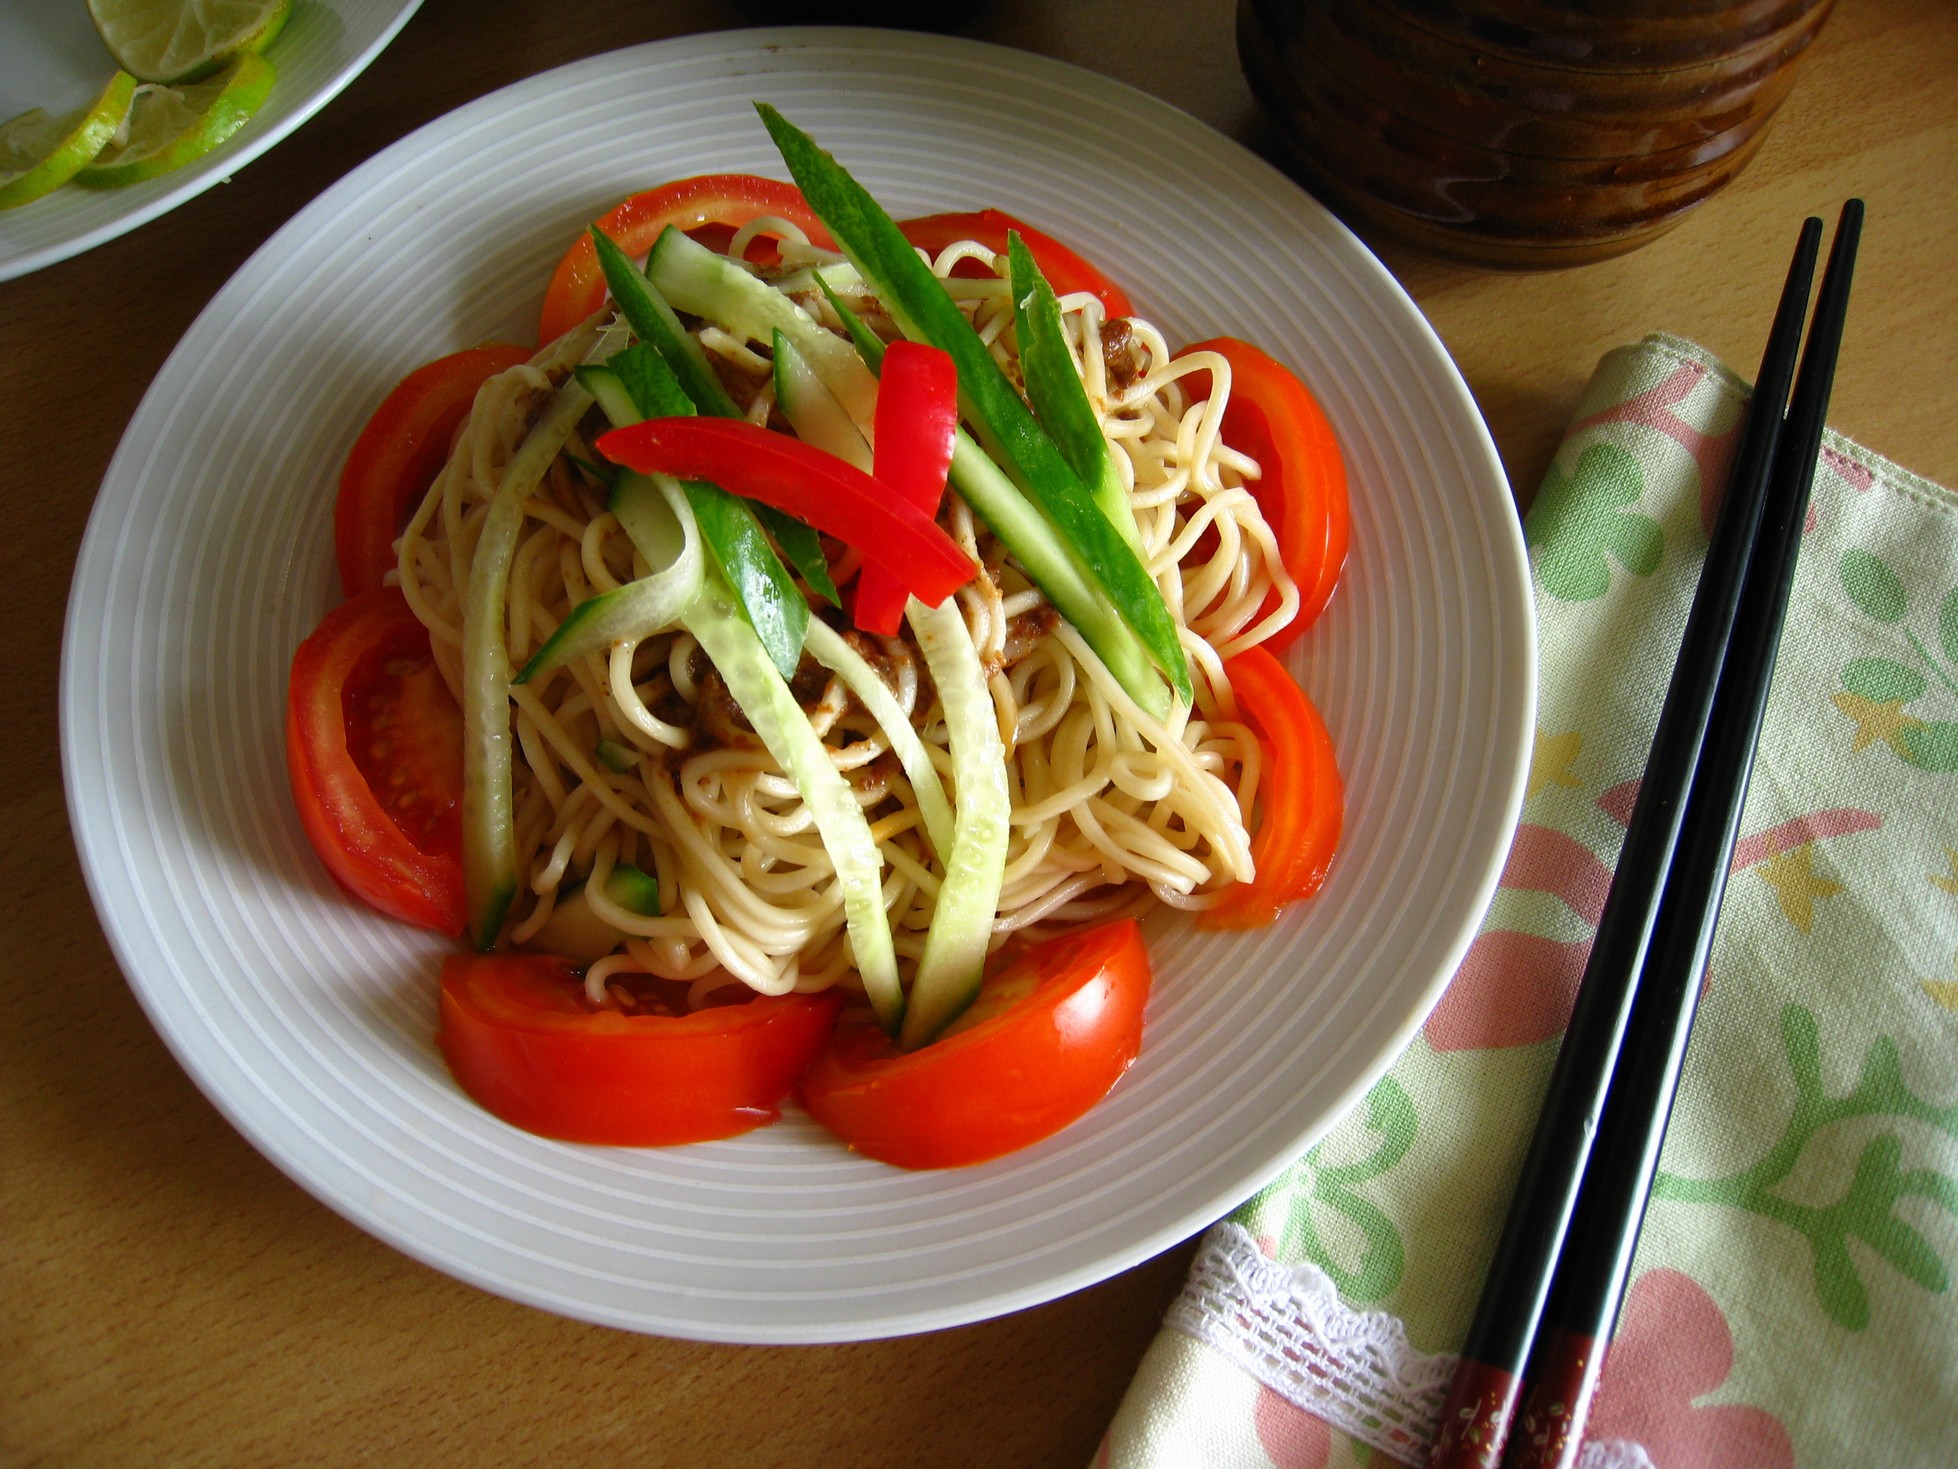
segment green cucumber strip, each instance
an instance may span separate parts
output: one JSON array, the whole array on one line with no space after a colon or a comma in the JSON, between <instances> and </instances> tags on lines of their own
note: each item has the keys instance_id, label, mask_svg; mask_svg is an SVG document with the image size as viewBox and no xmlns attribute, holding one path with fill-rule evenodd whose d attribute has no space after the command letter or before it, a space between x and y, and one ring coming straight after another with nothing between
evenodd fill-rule
<instances>
[{"instance_id":1,"label":"green cucumber strip","mask_svg":"<svg viewBox=\"0 0 1958 1469\"><path fill-rule=\"evenodd\" d=\"M749 506L790 564L812 591L828 600L832 605L841 606L841 595L830 574L818 532L812 527L776 508L757 501L748 501Z\"/></svg>"},{"instance_id":2,"label":"green cucumber strip","mask_svg":"<svg viewBox=\"0 0 1958 1469\"><path fill-rule=\"evenodd\" d=\"M652 289L673 306L710 320L738 338L768 344L779 330L797 345L853 418L874 412L875 384L848 343L837 337L791 299L729 259L668 226L648 256L647 277Z\"/></svg>"},{"instance_id":3,"label":"green cucumber strip","mask_svg":"<svg viewBox=\"0 0 1958 1469\"><path fill-rule=\"evenodd\" d=\"M810 620L806 646L816 660L839 676L882 727L916 794L926 836L942 860L952 852L955 829L953 809L926 748L883 678L845 638L819 619Z\"/></svg>"},{"instance_id":4,"label":"green cucumber strip","mask_svg":"<svg viewBox=\"0 0 1958 1469\"><path fill-rule=\"evenodd\" d=\"M1017 231L1008 231L1010 281L1023 380L1037 418L1071 468L1089 488L1098 507L1133 549L1142 550L1139 530L1111 450L1068 349L1058 299Z\"/></svg>"},{"instance_id":5,"label":"green cucumber strip","mask_svg":"<svg viewBox=\"0 0 1958 1469\"><path fill-rule=\"evenodd\" d=\"M603 889L605 898L630 913L646 917L657 917L662 911L659 884L656 877L629 863L617 863L610 871Z\"/></svg>"},{"instance_id":6,"label":"green cucumber strip","mask_svg":"<svg viewBox=\"0 0 1958 1469\"><path fill-rule=\"evenodd\" d=\"M807 601L774 551L747 503L721 488L699 481L684 481L681 486L709 556L734 592L739 606L784 678L792 677L800 661L809 612ZM647 416L688 416L694 410L668 363L643 341L611 358L603 367L582 372L580 379L596 385L600 404L615 426L624 426ZM606 384L608 376L619 385L616 391Z\"/></svg>"},{"instance_id":7,"label":"green cucumber strip","mask_svg":"<svg viewBox=\"0 0 1958 1469\"><path fill-rule=\"evenodd\" d=\"M611 772L621 774L628 773L636 767L637 755L633 748L616 741L600 738L593 747L594 757Z\"/></svg>"},{"instance_id":8,"label":"green cucumber strip","mask_svg":"<svg viewBox=\"0 0 1958 1469\"><path fill-rule=\"evenodd\" d=\"M1008 847L1010 812L1005 753L983 667L955 597L932 609L913 597L907 614L939 694L949 733L957 801L954 833L923 953L906 1006L900 1043L908 1049L927 1044L968 1006L979 990L1002 885Z\"/></svg>"},{"instance_id":9,"label":"green cucumber strip","mask_svg":"<svg viewBox=\"0 0 1958 1469\"><path fill-rule=\"evenodd\" d=\"M462 643L464 778L462 813L464 874L472 941L485 951L494 945L518 881L512 776L513 752L509 697L511 675L506 629L509 572L522 531L525 503L592 404L592 395L574 378L560 387L504 469L485 514L464 593ZM602 333L593 352L610 344L612 333Z\"/></svg>"},{"instance_id":10,"label":"green cucumber strip","mask_svg":"<svg viewBox=\"0 0 1958 1469\"><path fill-rule=\"evenodd\" d=\"M616 484L619 472L616 466L602 464L572 453L567 450L564 457L592 480L609 488Z\"/></svg>"},{"instance_id":11,"label":"green cucumber strip","mask_svg":"<svg viewBox=\"0 0 1958 1469\"><path fill-rule=\"evenodd\" d=\"M804 353L787 334L778 329L772 335L773 375L777 404L801 440L847 461L868 475L874 469L871 445Z\"/></svg>"},{"instance_id":12,"label":"green cucumber strip","mask_svg":"<svg viewBox=\"0 0 1958 1469\"><path fill-rule=\"evenodd\" d=\"M636 336L659 354L681 386L685 397L702 411L717 416L741 416L698 343L684 327L669 304L618 246L594 227L591 231L599 261L614 299ZM674 416L665 412L648 409L645 416Z\"/></svg>"},{"instance_id":13,"label":"green cucumber strip","mask_svg":"<svg viewBox=\"0 0 1958 1469\"><path fill-rule=\"evenodd\" d=\"M1186 701L1192 697L1188 669L1175 623L1145 567L1100 511L950 296L880 206L837 162L766 103L756 107L802 193L907 336L939 346L955 359L965 416L973 421L986 448L1053 524L1071 554L1142 641L1150 656ZM1151 702L1137 686L1129 693L1146 707Z\"/></svg>"},{"instance_id":14,"label":"green cucumber strip","mask_svg":"<svg viewBox=\"0 0 1958 1469\"><path fill-rule=\"evenodd\" d=\"M626 532L656 569L647 576L591 597L574 608L513 680L523 685L577 658L609 650L617 642L638 640L674 625L699 591L704 565L695 519L676 482L669 479L661 486L647 476L624 473L610 503L622 526L635 522ZM669 553L656 561L654 551Z\"/></svg>"},{"instance_id":15,"label":"green cucumber strip","mask_svg":"<svg viewBox=\"0 0 1958 1469\"><path fill-rule=\"evenodd\" d=\"M872 374L880 374L882 361L886 350L886 344L872 332L855 312L842 301L826 280L819 279L818 283L825 297L836 312L857 350L860 357Z\"/></svg>"},{"instance_id":16,"label":"green cucumber strip","mask_svg":"<svg viewBox=\"0 0 1958 1469\"><path fill-rule=\"evenodd\" d=\"M880 853L850 784L840 774L787 685L717 579L710 577L686 622L765 747L798 788L835 868L853 956L867 995L886 1031L897 1034L904 1006L888 916L883 903Z\"/></svg>"},{"instance_id":17,"label":"green cucumber strip","mask_svg":"<svg viewBox=\"0 0 1958 1469\"><path fill-rule=\"evenodd\" d=\"M626 933L596 910L589 884L580 884L560 894L551 914L525 944L529 950L559 954L581 967L588 965L616 950ZM613 868L606 881L603 895L614 905L639 916L657 916L661 911L657 879L632 865L621 863Z\"/></svg>"},{"instance_id":18,"label":"green cucumber strip","mask_svg":"<svg viewBox=\"0 0 1958 1469\"><path fill-rule=\"evenodd\" d=\"M1046 520L975 441L962 430L955 436L950 484L1011 552L1027 575L1097 653L1116 680L1143 709L1159 720L1169 715L1171 692L1154 673L1151 657L1141 640L1074 560Z\"/></svg>"}]
</instances>

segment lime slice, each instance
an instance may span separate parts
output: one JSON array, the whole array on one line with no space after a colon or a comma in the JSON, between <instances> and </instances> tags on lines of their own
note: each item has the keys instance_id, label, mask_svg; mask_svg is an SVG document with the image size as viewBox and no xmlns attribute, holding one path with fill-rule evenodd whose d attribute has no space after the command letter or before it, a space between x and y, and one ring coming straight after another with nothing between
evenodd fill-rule
<instances>
[{"instance_id":1,"label":"lime slice","mask_svg":"<svg viewBox=\"0 0 1958 1469\"><path fill-rule=\"evenodd\" d=\"M118 72L93 104L61 118L51 118L39 107L0 125L0 209L16 207L43 196L73 177L96 155L123 122L130 109L136 80L126 72Z\"/></svg>"},{"instance_id":2,"label":"lime slice","mask_svg":"<svg viewBox=\"0 0 1958 1469\"><path fill-rule=\"evenodd\" d=\"M104 43L119 66L142 81L176 86L208 77L238 54L261 51L284 26L291 0L88 0L88 10Z\"/></svg>"},{"instance_id":3,"label":"lime slice","mask_svg":"<svg viewBox=\"0 0 1958 1469\"><path fill-rule=\"evenodd\" d=\"M92 188L116 187L155 177L199 158L219 145L244 125L268 97L276 75L271 63L248 51L211 80L175 88L149 83L136 88L126 123L94 159L75 176L76 183Z\"/></svg>"}]
</instances>

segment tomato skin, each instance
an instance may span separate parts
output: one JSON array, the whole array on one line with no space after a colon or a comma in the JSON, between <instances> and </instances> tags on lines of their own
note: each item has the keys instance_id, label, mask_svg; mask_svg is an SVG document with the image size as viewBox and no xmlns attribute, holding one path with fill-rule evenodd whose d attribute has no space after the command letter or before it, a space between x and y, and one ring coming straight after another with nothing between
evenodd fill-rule
<instances>
[{"instance_id":1,"label":"tomato skin","mask_svg":"<svg viewBox=\"0 0 1958 1469\"><path fill-rule=\"evenodd\" d=\"M295 653L288 689L286 741L288 771L300 819L316 852L335 877L354 894L384 913L457 937L466 925L459 814L462 784L461 717L431 657L428 635L397 588L385 587L352 598L331 611Z\"/></svg>"},{"instance_id":2,"label":"tomato skin","mask_svg":"<svg viewBox=\"0 0 1958 1469\"><path fill-rule=\"evenodd\" d=\"M800 226L814 245L833 250L833 238L794 185L753 175L721 174L686 178L629 196L596 222L596 226L631 256L644 256L669 223L689 233L712 226L739 227L761 216L781 217ZM581 231L559 262L548 286L540 320L539 343L547 344L586 319L604 302L606 286L589 233Z\"/></svg>"},{"instance_id":3,"label":"tomato skin","mask_svg":"<svg viewBox=\"0 0 1958 1469\"><path fill-rule=\"evenodd\" d=\"M798 1095L810 1114L857 1152L906 1168L942 1168L980 1163L1033 1144L1079 1118L1107 1093L1138 1054L1151 972L1136 921L1123 919L1049 941L1027 950L985 983L972 1011L937 1041L915 1051L902 1053L872 1019L847 1019L799 1083Z\"/></svg>"},{"instance_id":4,"label":"tomato skin","mask_svg":"<svg viewBox=\"0 0 1958 1469\"><path fill-rule=\"evenodd\" d=\"M1213 350L1226 358L1232 366L1231 395L1223 417L1223 439L1233 447L1258 459L1264 474L1249 486L1277 539L1282 562L1298 587L1301 601L1294 619L1262 645L1278 652L1298 638L1321 614L1333 593L1346 558L1350 534L1350 512L1346 472L1338 441L1315 397L1290 371L1251 344L1232 338L1215 338L1186 347L1177 357ZM1194 402L1209 397L1209 375L1193 373L1183 380ZM1277 595L1272 593L1255 622L1276 609Z\"/></svg>"},{"instance_id":5,"label":"tomato skin","mask_svg":"<svg viewBox=\"0 0 1958 1469\"><path fill-rule=\"evenodd\" d=\"M524 1130L565 1141L616 1146L662 1146L732 1137L775 1120L780 1102L828 1037L843 1002L840 992L767 996L679 1016L639 1015L593 1007L585 1000L583 982L568 960L551 954L468 954L449 955L441 975L439 1043L458 1085L491 1113Z\"/></svg>"},{"instance_id":6,"label":"tomato skin","mask_svg":"<svg viewBox=\"0 0 1958 1469\"><path fill-rule=\"evenodd\" d=\"M1242 713L1257 733L1268 760L1258 796L1264 813L1252 841L1255 880L1228 889L1221 900L1198 917L1200 927L1239 929L1269 924L1287 904L1313 896L1323 884L1334 856L1343 823L1343 788L1331 739L1320 713L1265 644L1242 652L1224 664Z\"/></svg>"},{"instance_id":7,"label":"tomato skin","mask_svg":"<svg viewBox=\"0 0 1958 1469\"><path fill-rule=\"evenodd\" d=\"M395 566L394 540L446 460L453 435L487 378L530 360L530 348L494 343L448 355L413 371L394 387L369 419L350 452L341 477L335 507L336 558L344 591L352 597L380 586L387 571Z\"/></svg>"}]
</instances>

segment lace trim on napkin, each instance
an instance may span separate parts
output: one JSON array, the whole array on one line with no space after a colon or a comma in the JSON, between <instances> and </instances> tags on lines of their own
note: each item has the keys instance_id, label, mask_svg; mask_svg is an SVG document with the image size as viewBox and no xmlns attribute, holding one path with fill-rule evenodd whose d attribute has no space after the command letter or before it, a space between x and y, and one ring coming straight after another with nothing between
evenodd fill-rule
<instances>
[{"instance_id":1,"label":"lace trim on napkin","mask_svg":"<svg viewBox=\"0 0 1958 1469\"><path fill-rule=\"evenodd\" d=\"M1344 1305L1330 1276L1308 1261L1286 1267L1267 1258L1246 1229L1225 1221L1211 1228L1195 1260L1183 1292L1164 1321L1222 1353L1267 1387L1355 1439L1399 1460L1419 1462L1433 1436L1457 1359L1451 1354L1426 1355L1411 1347L1402 1322L1386 1312L1355 1312Z\"/></svg>"},{"instance_id":2,"label":"lace trim on napkin","mask_svg":"<svg viewBox=\"0 0 1958 1469\"><path fill-rule=\"evenodd\" d=\"M1270 1389L1353 1438L1404 1463L1421 1463L1433 1438L1458 1358L1452 1354L1423 1354L1412 1348L1400 1319L1384 1312L1355 1312L1344 1304L1331 1277L1310 1261L1284 1266L1268 1258L1245 1228L1227 1221L1212 1226L1193 1263L1184 1289L1164 1321L1218 1351ZM1644 1446L1627 1440L1590 1440L1583 1445L1578 1469L1656 1469Z\"/></svg>"}]
</instances>

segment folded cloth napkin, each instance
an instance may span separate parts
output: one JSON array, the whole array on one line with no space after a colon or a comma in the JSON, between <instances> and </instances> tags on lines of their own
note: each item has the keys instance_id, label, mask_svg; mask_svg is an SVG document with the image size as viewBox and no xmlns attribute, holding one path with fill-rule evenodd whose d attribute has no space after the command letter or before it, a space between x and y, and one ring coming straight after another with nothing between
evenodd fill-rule
<instances>
[{"instance_id":1,"label":"folded cloth napkin","mask_svg":"<svg viewBox=\"0 0 1958 1469\"><path fill-rule=\"evenodd\" d=\"M1958 1000L1958 497L1832 434L1824 446L1760 752L1677 1105L1584 1450L1584 1467L1958 1465ZM1607 890L1739 433L1747 385L1694 344L1657 335L1604 357L1526 520L1542 649L1539 721L1522 820L1484 928L1423 1032L1360 1106L1274 1183L1212 1229L1099 1450L1097 1465L1301 1469L1423 1459L1479 1291Z\"/></svg>"}]
</instances>

